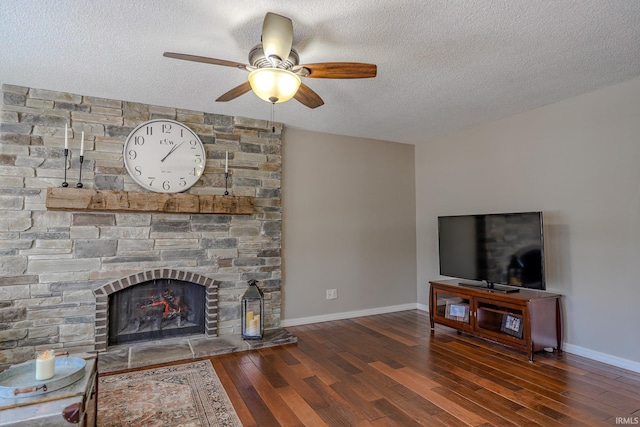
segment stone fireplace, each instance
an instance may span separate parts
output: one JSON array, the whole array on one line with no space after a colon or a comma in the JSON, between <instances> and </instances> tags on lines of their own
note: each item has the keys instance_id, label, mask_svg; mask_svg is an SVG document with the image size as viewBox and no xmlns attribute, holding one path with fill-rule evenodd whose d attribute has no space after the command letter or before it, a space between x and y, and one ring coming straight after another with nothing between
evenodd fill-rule
<instances>
[{"instance_id":1,"label":"stone fireplace","mask_svg":"<svg viewBox=\"0 0 640 427\"><path fill-rule=\"evenodd\" d=\"M195 284L206 292L202 336L235 337L240 336L240 300L249 280L257 280L265 295L265 329L280 330L281 312L281 147L282 125L265 121L4 84L0 126L0 367L34 358L35 350L45 348L63 349L70 352L103 351L108 347L108 300L114 293L148 281L183 280ZM48 188L60 188L65 176L72 188L78 180L80 135L84 131L84 159L82 173L84 189L136 193L145 191L128 176L122 157L123 143L130 131L145 120L164 118L180 121L196 132L205 145L207 160L204 175L187 193L202 196L223 196L225 189L224 166L226 152L229 158L229 191L232 196L250 196L255 201L252 214L225 214L142 212L100 212L76 209L48 210L46 204ZM64 163L64 124L69 127L69 160ZM179 320L175 315L159 321L168 327Z\"/></svg>"}]
</instances>

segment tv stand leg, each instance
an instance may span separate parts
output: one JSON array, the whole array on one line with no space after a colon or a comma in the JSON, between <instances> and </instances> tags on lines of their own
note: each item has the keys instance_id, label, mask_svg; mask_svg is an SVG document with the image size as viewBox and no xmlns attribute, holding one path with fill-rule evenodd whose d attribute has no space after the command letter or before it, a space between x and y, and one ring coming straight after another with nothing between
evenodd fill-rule
<instances>
[{"instance_id":1,"label":"tv stand leg","mask_svg":"<svg viewBox=\"0 0 640 427\"><path fill-rule=\"evenodd\" d=\"M562 353L562 312L560 298L556 298L556 332L557 346L556 348L558 353Z\"/></svg>"},{"instance_id":2,"label":"tv stand leg","mask_svg":"<svg viewBox=\"0 0 640 427\"><path fill-rule=\"evenodd\" d=\"M435 329L434 315L436 301L434 301L434 292L433 287L430 286L429 295L429 309L430 327L432 331Z\"/></svg>"}]
</instances>

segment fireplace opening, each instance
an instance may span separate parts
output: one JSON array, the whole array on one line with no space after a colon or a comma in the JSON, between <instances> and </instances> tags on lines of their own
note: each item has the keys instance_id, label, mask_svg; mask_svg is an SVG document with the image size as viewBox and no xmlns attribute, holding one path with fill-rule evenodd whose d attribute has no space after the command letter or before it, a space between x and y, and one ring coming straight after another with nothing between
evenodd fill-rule
<instances>
[{"instance_id":1,"label":"fireplace opening","mask_svg":"<svg viewBox=\"0 0 640 427\"><path fill-rule=\"evenodd\" d=\"M109 295L109 316L108 341L109 345L114 345L140 341L153 340L193 334L203 334L205 330L205 304L206 296L205 287L194 283L179 280L167 279L155 279L132 286Z\"/></svg>"}]
</instances>

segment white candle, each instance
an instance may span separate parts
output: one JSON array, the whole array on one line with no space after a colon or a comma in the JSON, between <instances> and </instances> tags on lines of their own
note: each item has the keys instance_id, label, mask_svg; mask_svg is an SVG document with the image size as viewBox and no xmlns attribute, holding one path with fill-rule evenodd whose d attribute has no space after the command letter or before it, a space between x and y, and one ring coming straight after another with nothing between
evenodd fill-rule
<instances>
[{"instance_id":1,"label":"white candle","mask_svg":"<svg viewBox=\"0 0 640 427\"><path fill-rule=\"evenodd\" d=\"M225 154L225 173L228 173L228 151L226 151Z\"/></svg>"},{"instance_id":2,"label":"white candle","mask_svg":"<svg viewBox=\"0 0 640 427\"><path fill-rule=\"evenodd\" d=\"M68 149L68 132L67 125L65 122L65 143L64 148L67 149Z\"/></svg>"},{"instance_id":3,"label":"white candle","mask_svg":"<svg viewBox=\"0 0 640 427\"><path fill-rule=\"evenodd\" d=\"M248 311L246 312L245 321L245 329L248 336L250 333L251 322L253 321L254 316L253 311Z\"/></svg>"},{"instance_id":4,"label":"white candle","mask_svg":"<svg viewBox=\"0 0 640 427\"><path fill-rule=\"evenodd\" d=\"M84 146L84 131L82 131L81 136L81 143L80 152L80 156L83 156Z\"/></svg>"},{"instance_id":5,"label":"white candle","mask_svg":"<svg viewBox=\"0 0 640 427\"><path fill-rule=\"evenodd\" d=\"M55 354L54 350L47 350L38 354L36 360L36 380L46 380L52 378L55 374Z\"/></svg>"}]
</instances>

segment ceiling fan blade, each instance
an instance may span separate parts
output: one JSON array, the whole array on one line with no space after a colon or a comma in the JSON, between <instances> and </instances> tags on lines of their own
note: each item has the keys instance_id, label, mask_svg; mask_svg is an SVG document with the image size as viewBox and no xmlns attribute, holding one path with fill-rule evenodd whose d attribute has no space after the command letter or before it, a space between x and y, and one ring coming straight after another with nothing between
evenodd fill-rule
<instances>
[{"instance_id":1,"label":"ceiling fan blade","mask_svg":"<svg viewBox=\"0 0 640 427\"><path fill-rule=\"evenodd\" d=\"M211 64L231 67L248 70L249 65L236 62L213 58L193 55L170 52L164 52L163 56L178 59Z\"/></svg>"},{"instance_id":2,"label":"ceiling fan blade","mask_svg":"<svg viewBox=\"0 0 640 427\"><path fill-rule=\"evenodd\" d=\"M292 47L293 37L293 27L291 19L274 13L268 12L265 17L262 30L262 43L264 52L267 59L271 60L274 66L277 66L280 62L285 61L288 57Z\"/></svg>"},{"instance_id":3,"label":"ceiling fan blade","mask_svg":"<svg viewBox=\"0 0 640 427\"><path fill-rule=\"evenodd\" d=\"M304 105L310 108L316 108L324 104L324 102L319 95L302 82L300 86L294 97L295 99Z\"/></svg>"},{"instance_id":4,"label":"ceiling fan blade","mask_svg":"<svg viewBox=\"0 0 640 427\"><path fill-rule=\"evenodd\" d=\"M234 99L250 91L251 89L250 83L248 81L234 88L217 98L215 102L226 102Z\"/></svg>"},{"instance_id":5,"label":"ceiling fan blade","mask_svg":"<svg viewBox=\"0 0 640 427\"><path fill-rule=\"evenodd\" d=\"M372 64L349 62L329 62L325 63L305 64L293 67L292 71L295 72L302 69L307 69L308 75L303 72L300 77L318 78L339 79L347 79L370 78L375 77L377 73L377 66Z\"/></svg>"}]
</instances>

